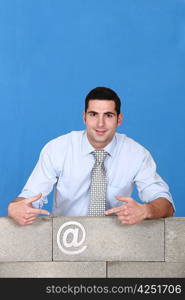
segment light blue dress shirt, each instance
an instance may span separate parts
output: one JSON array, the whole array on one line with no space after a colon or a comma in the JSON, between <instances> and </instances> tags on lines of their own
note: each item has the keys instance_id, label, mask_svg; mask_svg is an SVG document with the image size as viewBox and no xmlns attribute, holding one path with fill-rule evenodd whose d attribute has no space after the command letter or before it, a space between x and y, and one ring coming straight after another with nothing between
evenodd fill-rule
<instances>
[{"instance_id":1,"label":"light blue dress shirt","mask_svg":"<svg viewBox=\"0 0 185 300\"><path fill-rule=\"evenodd\" d=\"M47 195L54 189L54 195L52 212L53 216L85 216L87 215L90 198L89 193L91 173L94 163L94 158L91 153L94 149L88 140L86 131L74 131L49 141L41 151L39 159L32 173L22 191L18 196L28 198L36 195L42 193L43 197L32 204L37 208L42 207L47 201ZM140 199L144 202L149 202L159 197L165 197L174 205L168 186L160 176L156 172L156 165L149 151L132 139L123 134L115 133L115 135L110 143L103 149L109 153L106 158L104 163L107 171L107 178L108 182L107 193L107 209L124 204L117 200L114 196L131 196L135 183L137 187Z\"/></svg>"}]
</instances>

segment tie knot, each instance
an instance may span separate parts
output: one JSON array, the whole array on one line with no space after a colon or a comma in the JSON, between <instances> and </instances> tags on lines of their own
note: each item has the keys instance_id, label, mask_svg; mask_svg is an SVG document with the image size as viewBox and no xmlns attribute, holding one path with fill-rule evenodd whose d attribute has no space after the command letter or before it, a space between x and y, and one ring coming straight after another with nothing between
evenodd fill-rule
<instances>
[{"instance_id":1,"label":"tie knot","mask_svg":"<svg viewBox=\"0 0 185 300\"><path fill-rule=\"evenodd\" d=\"M106 151L102 150L94 150L92 153L95 158L97 163L103 163L108 153Z\"/></svg>"}]
</instances>

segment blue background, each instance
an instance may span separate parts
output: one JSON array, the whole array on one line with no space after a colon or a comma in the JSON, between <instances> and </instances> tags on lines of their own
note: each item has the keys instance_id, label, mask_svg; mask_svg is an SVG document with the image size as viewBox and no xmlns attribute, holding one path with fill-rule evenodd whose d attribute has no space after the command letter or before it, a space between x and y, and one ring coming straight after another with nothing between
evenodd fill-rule
<instances>
[{"instance_id":1,"label":"blue background","mask_svg":"<svg viewBox=\"0 0 185 300\"><path fill-rule=\"evenodd\" d=\"M95 86L106 86L114 89L122 100L122 110L124 114L124 122L117 132L123 132L145 146L152 154L158 166L158 172L168 183L176 205L176 216L185 216L185 201L184 197L185 179L184 173L185 161L184 149L185 143L185 118L184 114L185 94L185 0L180 0L41 0L0 0L0 133L1 137L0 158L0 216L7 216L7 204L19 194L37 161L41 149L49 140L73 130L85 129L82 120L85 96Z\"/></svg>"}]
</instances>

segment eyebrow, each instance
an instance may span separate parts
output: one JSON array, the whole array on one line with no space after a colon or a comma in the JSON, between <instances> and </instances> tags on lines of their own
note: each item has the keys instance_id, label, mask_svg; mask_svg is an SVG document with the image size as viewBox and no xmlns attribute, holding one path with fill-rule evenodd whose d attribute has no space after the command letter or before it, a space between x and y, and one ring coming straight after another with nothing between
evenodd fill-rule
<instances>
[{"instance_id":1,"label":"eyebrow","mask_svg":"<svg viewBox=\"0 0 185 300\"><path fill-rule=\"evenodd\" d=\"M110 114L115 115L117 114L113 112L108 112L110 111L106 112L105 111L104 115ZM98 112L94 111L89 111L86 113L90 114L91 113L98 114Z\"/></svg>"}]
</instances>

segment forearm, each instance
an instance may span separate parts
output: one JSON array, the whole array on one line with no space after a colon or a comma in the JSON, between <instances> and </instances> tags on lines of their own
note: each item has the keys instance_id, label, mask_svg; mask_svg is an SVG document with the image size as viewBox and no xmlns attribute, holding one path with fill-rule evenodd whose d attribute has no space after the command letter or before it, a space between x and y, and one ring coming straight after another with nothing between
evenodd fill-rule
<instances>
[{"instance_id":1,"label":"forearm","mask_svg":"<svg viewBox=\"0 0 185 300\"><path fill-rule=\"evenodd\" d=\"M174 211L172 204L167 200L169 199L164 198L160 197L162 198L158 198L151 202L146 204L146 219L153 219L169 217L173 215Z\"/></svg>"}]
</instances>

